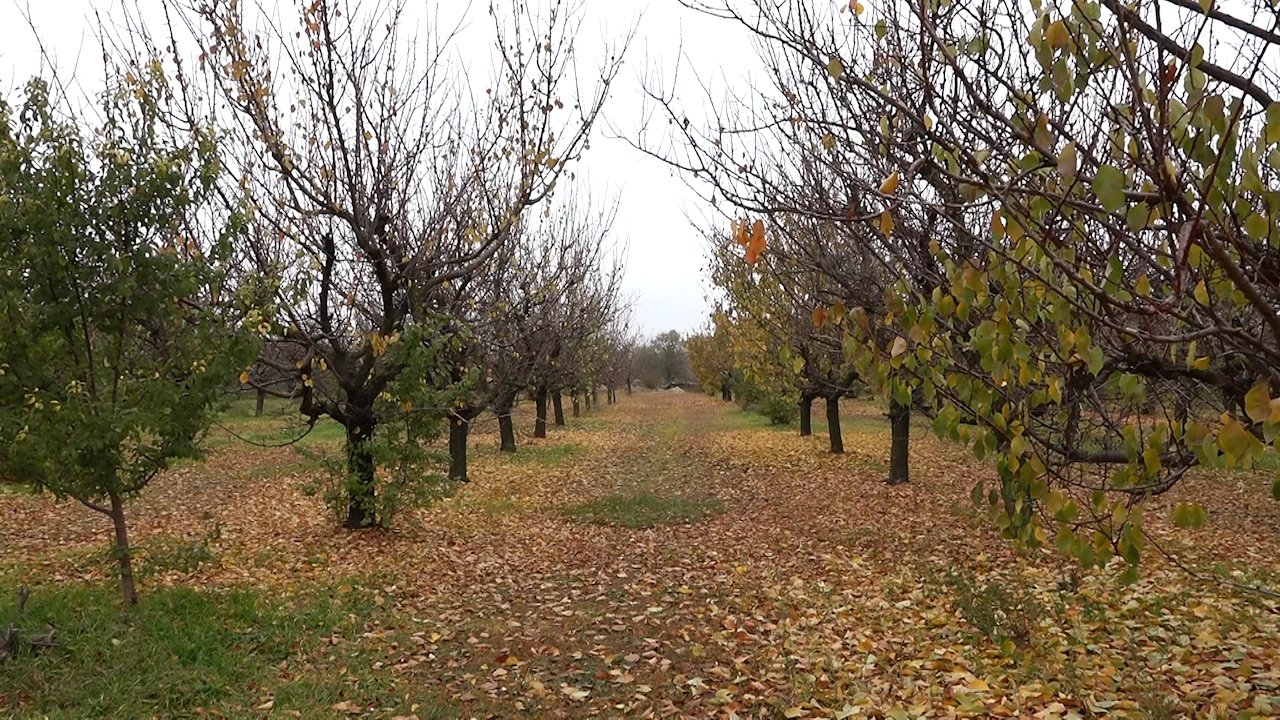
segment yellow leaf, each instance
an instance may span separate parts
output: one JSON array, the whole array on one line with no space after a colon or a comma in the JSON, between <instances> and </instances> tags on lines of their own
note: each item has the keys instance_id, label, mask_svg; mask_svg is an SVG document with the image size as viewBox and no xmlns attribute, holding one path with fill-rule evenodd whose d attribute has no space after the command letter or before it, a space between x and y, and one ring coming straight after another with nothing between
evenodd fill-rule
<instances>
[{"instance_id":1,"label":"yellow leaf","mask_svg":"<svg viewBox=\"0 0 1280 720\"><path fill-rule=\"evenodd\" d=\"M880 187L880 191L882 194L889 195L893 194L899 186L900 180L899 172L895 170L885 179Z\"/></svg>"},{"instance_id":2,"label":"yellow leaf","mask_svg":"<svg viewBox=\"0 0 1280 720\"><path fill-rule=\"evenodd\" d=\"M1070 43L1071 39L1070 34L1063 20L1057 20L1050 24L1045 31L1045 38L1053 49L1058 49L1063 47Z\"/></svg>"},{"instance_id":3,"label":"yellow leaf","mask_svg":"<svg viewBox=\"0 0 1280 720\"><path fill-rule=\"evenodd\" d=\"M844 73L844 66L839 57L833 56L829 61L827 67L828 73L834 78L839 79Z\"/></svg>"},{"instance_id":4,"label":"yellow leaf","mask_svg":"<svg viewBox=\"0 0 1280 720\"><path fill-rule=\"evenodd\" d=\"M892 357L897 357L907 350L908 344L906 339L898 335L893 341L890 353Z\"/></svg>"},{"instance_id":5,"label":"yellow leaf","mask_svg":"<svg viewBox=\"0 0 1280 720\"><path fill-rule=\"evenodd\" d=\"M1138 295L1145 297L1151 295L1151 289L1150 282L1146 273L1142 273L1138 277L1135 283L1135 290Z\"/></svg>"},{"instance_id":6,"label":"yellow leaf","mask_svg":"<svg viewBox=\"0 0 1280 720\"><path fill-rule=\"evenodd\" d=\"M241 384L245 384L249 383L250 379L249 373L246 371L241 373L239 377L239 381Z\"/></svg>"},{"instance_id":7,"label":"yellow leaf","mask_svg":"<svg viewBox=\"0 0 1280 720\"><path fill-rule=\"evenodd\" d=\"M1244 405L1246 413L1251 420L1256 423L1266 422L1271 417L1271 400L1266 382L1254 386L1244 397Z\"/></svg>"},{"instance_id":8,"label":"yellow leaf","mask_svg":"<svg viewBox=\"0 0 1280 720\"><path fill-rule=\"evenodd\" d=\"M1193 293L1196 301L1202 305L1209 305L1210 301L1206 286L1203 280L1195 286Z\"/></svg>"},{"instance_id":9,"label":"yellow leaf","mask_svg":"<svg viewBox=\"0 0 1280 720\"><path fill-rule=\"evenodd\" d=\"M990 686L984 679L976 678L966 685L966 687L971 690L979 692L987 692L991 690Z\"/></svg>"},{"instance_id":10,"label":"yellow leaf","mask_svg":"<svg viewBox=\"0 0 1280 720\"><path fill-rule=\"evenodd\" d=\"M1058 172L1065 178L1072 179L1077 175L1078 169L1078 152L1074 142L1069 142L1059 154L1058 165Z\"/></svg>"},{"instance_id":11,"label":"yellow leaf","mask_svg":"<svg viewBox=\"0 0 1280 720\"><path fill-rule=\"evenodd\" d=\"M886 210L887 211L882 212L879 219L879 228L882 233L887 236L891 234L894 227L894 221L890 212Z\"/></svg>"}]
</instances>

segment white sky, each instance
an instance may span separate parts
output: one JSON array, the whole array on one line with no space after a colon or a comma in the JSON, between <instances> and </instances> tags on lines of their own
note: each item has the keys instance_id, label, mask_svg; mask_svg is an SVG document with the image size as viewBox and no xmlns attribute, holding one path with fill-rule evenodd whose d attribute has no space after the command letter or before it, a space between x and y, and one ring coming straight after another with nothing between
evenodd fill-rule
<instances>
[{"instance_id":1,"label":"white sky","mask_svg":"<svg viewBox=\"0 0 1280 720\"><path fill-rule=\"evenodd\" d=\"M640 85L645 76L669 82L682 50L686 58L681 74L682 105L691 110L705 106L702 94L689 69L723 89L726 79L738 85L746 69L758 65L746 37L733 25L699 15L673 0L584 0L585 16L577 47L579 65L586 76L593 72L605 42L615 41L638 21L638 31L591 147L578 172L579 181L589 181L596 201L618 194L617 241L627 245L625 292L634 299L636 328L647 336L673 328L687 333L702 325L707 315L704 242L696 224L713 216L671 169L635 150L622 140L608 138L609 131L635 138L645 106ZM101 62L93 15L95 8L109 21L120 0L0 0L0 91L7 93L41 71L40 42L53 56L63 79L100 75ZM465 35L459 53L479 55L477 66L486 67L488 41L467 41ZM471 2L470 24L489 27L486 0ZM461 12L469 4L459 0L421 1L432 10ZM28 14L38 33L39 42L25 19ZM142 8L154 6L153 0L138 0Z\"/></svg>"}]
</instances>

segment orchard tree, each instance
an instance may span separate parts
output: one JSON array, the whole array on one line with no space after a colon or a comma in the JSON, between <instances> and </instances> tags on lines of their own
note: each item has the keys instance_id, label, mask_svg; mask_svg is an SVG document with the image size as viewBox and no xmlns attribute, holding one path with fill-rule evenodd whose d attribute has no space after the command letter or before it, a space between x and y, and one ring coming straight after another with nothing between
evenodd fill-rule
<instances>
[{"instance_id":1,"label":"orchard tree","mask_svg":"<svg viewBox=\"0 0 1280 720\"><path fill-rule=\"evenodd\" d=\"M1246 467L1280 435L1280 412L1273 412L1280 328L1274 236L1280 161L1280 78L1268 61L1277 48L1275 8L1251 1L1230 8L1173 0L1011 4L994 2L853 4L843 12L758 2L750 18L719 8L804 73L778 83L776 107L809 133L810 142L787 147L823 148L843 183L838 203L792 202L791 209L869 232L884 268L896 276L881 309L851 307L850 355L869 382L929 410L937 433L968 444L978 457L994 457L998 482L973 492L1006 534L1033 545L1050 541L1088 566L1120 555L1133 568L1149 542L1142 523L1144 500L1166 492L1197 466ZM762 173L718 174L739 199L760 198ZM1204 510L1184 502L1172 518L1184 526L1204 522Z\"/></svg>"},{"instance_id":2,"label":"orchard tree","mask_svg":"<svg viewBox=\"0 0 1280 720\"><path fill-rule=\"evenodd\" d=\"M735 375L736 371L732 350L728 315L720 308L712 313L707 325L701 332L689 336L686 340L691 369L705 391L710 394L718 393L722 401L732 402L734 398Z\"/></svg>"},{"instance_id":3,"label":"orchard tree","mask_svg":"<svg viewBox=\"0 0 1280 720\"><path fill-rule=\"evenodd\" d=\"M235 183L226 193L254 208L259 227L242 249L251 268L279 279L277 311L268 321L281 340L296 345L304 359L291 369L304 416L333 418L345 428L347 462L335 499L350 529L380 524L392 496L431 472L406 461L423 459L417 449L436 435L457 394L475 379L450 365L460 354L448 288L477 276L513 236L527 210L545 201L584 149L621 59L612 54L594 78L579 77L572 47L578 27L576 7L553 1L542 17L527 6L493 7L498 65L492 78L474 78L456 58L453 39L428 18L422 35L408 35L413 25L401 0L360 3L324 0L301 4L288 20L272 6L214 0L182 13L200 44L200 75L184 76L177 112L195 115L216 111L230 121L228 141L235 145ZM401 481L380 494L378 464Z\"/></svg>"},{"instance_id":4,"label":"orchard tree","mask_svg":"<svg viewBox=\"0 0 1280 720\"><path fill-rule=\"evenodd\" d=\"M903 210L894 219L877 205L890 165L878 146L864 140L879 135L886 112L876 105L850 103L829 88L845 70L833 56L819 53L848 43L841 20L849 15L830 5L789 4L756 8L764 25L754 25L733 7L698 6L742 25L755 35L767 75L753 93L737 93L712 110L713 119L705 130L686 122L677 101L656 91L652 94L678 133L675 144L650 148L642 137L640 146L685 171L725 214L737 246L721 236L709 235L717 249L711 281L730 296L742 292L740 319L751 319L786 349L800 411L801 434L809 434L812 400L825 399L832 450L843 447L839 426L839 401L866 383L853 358L846 357L845 320L855 315L884 315L886 294L901 278L931 288L941 270L927 249L928 226ZM915 396L910 381L880 387L888 397L892 436L888 483L907 482L910 411ZM890 62L879 62L867 69L879 82L899 87ZM919 143L902 142L903 152L917 152ZM903 84L901 94L910 98L917 87ZM897 336L878 330L886 342Z\"/></svg>"},{"instance_id":5,"label":"orchard tree","mask_svg":"<svg viewBox=\"0 0 1280 720\"><path fill-rule=\"evenodd\" d=\"M606 266L604 255L612 229L615 208L596 209L586 197L574 198L536 230L540 236L530 244L543 248L542 267L554 270L554 277L541 288L551 301L543 305L526 337L526 353L538 359L533 369L531 383L535 404L535 437L546 437L548 401L552 404L554 424L563 425L562 391L584 392L588 403L595 401L592 393L603 369L602 360L606 355L606 331L622 310L620 290L622 264L615 258Z\"/></svg>"},{"instance_id":6,"label":"orchard tree","mask_svg":"<svg viewBox=\"0 0 1280 720\"><path fill-rule=\"evenodd\" d=\"M464 282L450 285L452 315L459 324L459 356L450 364L474 378L450 408L450 477L465 481L467 469L467 438L472 424L488 408L498 416L501 451L515 451L515 435L510 413L522 391L548 377L548 356L557 352L557 367L574 368L588 352L579 348L585 343L589 346L616 311L621 265L602 268L603 252L609 241L613 212L594 207L585 194L570 186L541 216L525 218L515 230L518 238L500 249L482 272ZM573 381L567 375L557 373L554 388Z\"/></svg>"},{"instance_id":7,"label":"orchard tree","mask_svg":"<svg viewBox=\"0 0 1280 720\"><path fill-rule=\"evenodd\" d=\"M144 75L110 76L92 128L89 114L68 114L51 102L48 84L32 80L21 97L0 102L0 473L110 517L124 603L137 601L125 505L175 459L192 456L215 411L220 389L229 386L254 353L253 335L241 330L235 306L249 301L226 282L229 248L242 229L236 220L211 232L209 218L220 217L211 203L220 168L213 132L204 126L177 140L164 130L159 68L149 67Z\"/></svg>"}]
</instances>

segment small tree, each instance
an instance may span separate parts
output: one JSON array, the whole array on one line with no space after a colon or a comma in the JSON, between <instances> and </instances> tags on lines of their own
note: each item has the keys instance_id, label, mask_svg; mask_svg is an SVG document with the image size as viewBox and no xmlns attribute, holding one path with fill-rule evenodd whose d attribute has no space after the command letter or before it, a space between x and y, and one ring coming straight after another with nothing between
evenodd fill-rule
<instances>
[{"instance_id":1,"label":"small tree","mask_svg":"<svg viewBox=\"0 0 1280 720\"><path fill-rule=\"evenodd\" d=\"M219 392L254 353L247 335L231 329L223 301L233 294L219 286L228 233L204 243L195 225L216 180L218 161L210 135L198 134L182 143L163 136L147 80L130 75L103 95L101 127L87 136L79 118L60 118L51 106L47 84L31 81L19 109L0 100L0 473L60 497L70 497L113 520L113 544L126 605L136 602L124 502L139 493L172 459L191 455L211 419Z\"/></svg>"}]
</instances>

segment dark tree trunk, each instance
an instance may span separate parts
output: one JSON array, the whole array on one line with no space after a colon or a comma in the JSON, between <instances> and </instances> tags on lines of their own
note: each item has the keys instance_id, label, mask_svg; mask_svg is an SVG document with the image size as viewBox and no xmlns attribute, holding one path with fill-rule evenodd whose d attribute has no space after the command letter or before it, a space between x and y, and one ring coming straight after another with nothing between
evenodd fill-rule
<instances>
[{"instance_id":1,"label":"dark tree trunk","mask_svg":"<svg viewBox=\"0 0 1280 720\"><path fill-rule=\"evenodd\" d=\"M265 391L258 389L257 392L255 412L255 416L263 416L265 401L267 395Z\"/></svg>"},{"instance_id":2,"label":"dark tree trunk","mask_svg":"<svg viewBox=\"0 0 1280 720\"><path fill-rule=\"evenodd\" d=\"M551 393L554 415L554 422L556 426L565 426L565 417L563 407L562 391L557 390Z\"/></svg>"},{"instance_id":3,"label":"dark tree trunk","mask_svg":"<svg viewBox=\"0 0 1280 720\"><path fill-rule=\"evenodd\" d=\"M110 496L110 516L112 520L114 529L114 537L113 550L118 562L123 602L127 606L137 605L137 592L132 567L131 549L128 536L125 512L122 498L113 492Z\"/></svg>"},{"instance_id":4,"label":"dark tree trunk","mask_svg":"<svg viewBox=\"0 0 1280 720\"><path fill-rule=\"evenodd\" d=\"M347 473L346 488L348 500L348 512L344 526L349 529L359 529L371 527L377 524L375 473L375 463L370 445L373 432L372 422L362 422L356 419L346 429L347 453Z\"/></svg>"},{"instance_id":5,"label":"dark tree trunk","mask_svg":"<svg viewBox=\"0 0 1280 720\"><path fill-rule=\"evenodd\" d=\"M450 465L448 473L449 480L464 482L468 481L467 470L467 443L470 425L470 421L464 414L454 413L449 416L449 443Z\"/></svg>"},{"instance_id":6,"label":"dark tree trunk","mask_svg":"<svg viewBox=\"0 0 1280 720\"><path fill-rule=\"evenodd\" d=\"M598 386L593 385L590 390L592 405L598 406Z\"/></svg>"},{"instance_id":7,"label":"dark tree trunk","mask_svg":"<svg viewBox=\"0 0 1280 720\"><path fill-rule=\"evenodd\" d=\"M826 412L831 450L832 453L839 454L844 452L843 442L840 424L839 407L839 395L834 395L826 398Z\"/></svg>"},{"instance_id":8,"label":"dark tree trunk","mask_svg":"<svg viewBox=\"0 0 1280 720\"><path fill-rule=\"evenodd\" d=\"M588 391L584 390L583 395L584 399L585 409L589 413L592 409L593 404L592 399L592 394Z\"/></svg>"},{"instance_id":9,"label":"dark tree trunk","mask_svg":"<svg viewBox=\"0 0 1280 720\"><path fill-rule=\"evenodd\" d=\"M633 394L632 379L628 378L626 382L626 391L629 396Z\"/></svg>"},{"instance_id":10,"label":"dark tree trunk","mask_svg":"<svg viewBox=\"0 0 1280 720\"><path fill-rule=\"evenodd\" d=\"M910 406L891 400L889 410L889 416L891 427L891 448L889 477L886 482L890 485L897 485L909 482L909 445L910 423Z\"/></svg>"},{"instance_id":11,"label":"dark tree trunk","mask_svg":"<svg viewBox=\"0 0 1280 720\"><path fill-rule=\"evenodd\" d=\"M813 395L802 394L799 401L799 414L800 436L805 437L811 436L812 432L812 407Z\"/></svg>"},{"instance_id":12,"label":"dark tree trunk","mask_svg":"<svg viewBox=\"0 0 1280 720\"><path fill-rule=\"evenodd\" d=\"M611 405L617 403L616 387L610 384L607 388L607 403Z\"/></svg>"},{"instance_id":13,"label":"dark tree trunk","mask_svg":"<svg viewBox=\"0 0 1280 720\"><path fill-rule=\"evenodd\" d=\"M581 408L580 405L580 398L576 390L572 395L572 414L574 418L580 417Z\"/></svg>"},{"instance_id":14,"label":"dark tree trunk","mask_svg":"<svg viewBox=\"0 0 1280 720\"><path fill-rule=\"evenodd\" d=\"M546 438L547 410L548 390L545 385L539 385L535 391L535 406L536 410L534 436L536 438Z\"/></svg>"},{"instance_id":15,"label":"dark tree trunk","mask_svg":"<svg viewBox=\"0 0 1280 720\"><path fill-rule=\"evenodd\" d=\"M500 439L500 452L516 452L515 433L511 413L515 400L515 393L509 393L500 396L495 400L494 410L498 420Z\"/></svg>"}]
</instances>

